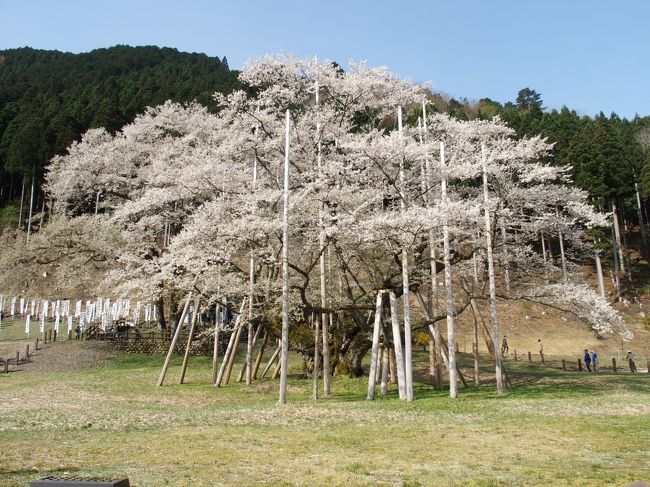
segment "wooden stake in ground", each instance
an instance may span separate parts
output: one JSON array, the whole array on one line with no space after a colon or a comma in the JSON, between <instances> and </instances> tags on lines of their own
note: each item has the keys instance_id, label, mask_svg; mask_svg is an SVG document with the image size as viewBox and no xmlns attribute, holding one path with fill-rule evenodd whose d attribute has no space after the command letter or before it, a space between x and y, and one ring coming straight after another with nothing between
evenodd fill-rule
<instances>
[{"instance_id":1,"label":"wooden stake in ground","mask_svg":"<svg viewBox=\"0 0 650 487\"><path fill-rule=\"evenodd\" d=\"M185 351L180 375L179 384L183 384L186 370L188 362L192 339L193 339L194 331L197 319L199 313L200 297L197 297L195 300L194 310L190 326L187 343Z\"/></svg>"},{"instance_id":2,"label":"wooden stake in ground","mask_svg":"<svg viewBox=\"0 0 650 487\"><path fill-rule=\"evenodd\" d=\"M184 321L192 296L193 291L190 291L188 294L185 305L178 323L171 343L164 364L158 381L157 386L162 386L171 358L181 331L183 321Z\"/></svg>"},{"instance_id":3,"label":"wooden stake in ground","mask_svg":"<svg viewBox=\"0 0 650 487\"><path fill-rule=\"evenodd\" d=\"M286 115L285 140L284 178L283 199L283 228L282 251L282 270L283 274L282 289L282 325L280 367L281 367L279 393L279 404L286 404L287 400L288 356L289 302L289 274L288 259L289 205L289 186L290 166L289 162L290 136L290 112L287 108Z\"/></svg>"},{"instance_id":4,"label":"wooden stake in ground","mask_svg":"<svg viewBox=\"0 0 650 487\"><path fill-rule=\"evenodd\" d=\"M483 191L486 241L488 270L491 314L494 334L493 340L494 344L497 393L502 396L504 394L501 364L501 353L498 345L500 341L496 302L496 286L494 268L492 241L491 220L490 214L486 148L483 142L481 146L483 173Z\"/></svg>"}]
</instances>

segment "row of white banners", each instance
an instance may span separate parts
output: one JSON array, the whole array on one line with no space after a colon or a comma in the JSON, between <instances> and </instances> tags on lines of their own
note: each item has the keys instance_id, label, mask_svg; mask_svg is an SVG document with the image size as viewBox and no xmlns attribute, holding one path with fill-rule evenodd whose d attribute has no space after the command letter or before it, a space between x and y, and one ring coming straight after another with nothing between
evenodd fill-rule
<instances>
[{"instance_id":1,"label":"row of white banners","mask_svg":"<svg viewBox=\"0 0 650 487\"><path fill-rule=\"evenodd\" d=\"M0 327L3 317L11 316L13 320L17 315L25 318L25 333L29 334L32 316L39 319L39 331L44 332L45 322L49 317L54 320L55 329L58 333L61 322L66 322L68 331L72 331L73 319L77 320L82 329L90 322L98 322L103 331L116 320L130 321L135 324L139 323L144 311L144 321L149 322L158 320L158 310L155 304L138 301L132 307L130 299L119 299L112 301L108 298L99 298L92 300L76 300L73 313L71 309L72 300L61 300L27 299L23 297L9 297L0 293Z\"/></svg>"}]
</instances>

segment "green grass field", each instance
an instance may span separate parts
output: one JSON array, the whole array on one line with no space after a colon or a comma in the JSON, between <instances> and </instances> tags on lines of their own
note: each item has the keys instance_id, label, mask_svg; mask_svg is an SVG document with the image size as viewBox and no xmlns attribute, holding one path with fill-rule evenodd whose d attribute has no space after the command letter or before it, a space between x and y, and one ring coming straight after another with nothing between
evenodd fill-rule
<instances>
[{"instance_id":1,"label":"green grass field","mask_svg":"<svg viewBox=\"0 0 650 487\"><path fill-rule=\"evenodd\" d=\"M517 387L498 399L491 384L462 390L456 401L418 382L414 403L399 402L393 385L388 397L365 402L367 379L334 378L332 399L311 400L311 380L291 376L288 406L276 406L278 381L260 380L249 387L234 383L215 390L210 383L210 364L207 358L192 358L184 386L178 384L180 357L175 360L164 388L155 388L163 357L119 355L102 367L55 373L15 373L0 376L0 486L22 486L45 474L128 475L132 486L295 485L463 485L484 486L517 485L623 485L636 479L650 480L650 374L611 373L593 374L554 371L524 362L508 362ZM87 343L63 342L51 347L89 347ZM302 364L294 357L292 372L298 372ZM419 351L415 358L423 365L427 357Z\"/></svg>"}]
</instances>

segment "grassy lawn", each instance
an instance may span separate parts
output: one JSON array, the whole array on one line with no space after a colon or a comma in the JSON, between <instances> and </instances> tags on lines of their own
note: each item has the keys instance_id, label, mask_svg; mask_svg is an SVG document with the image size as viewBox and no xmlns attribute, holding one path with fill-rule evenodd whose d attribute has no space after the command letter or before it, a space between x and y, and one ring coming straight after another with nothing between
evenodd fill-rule
<instances>
[{"instance_id":1,"label":"grassy lawn","mask_svg":"<svg viewBox=\"0 0 650 487\"><path fill-rule=\"evenodd\" d=\"M388 397L365 402L366 379L334 378L332 399L311 400L311 382L296 375L290 379L289 406L276 406L278 381L262 380L249 387L234 383L218 389L211 387L209 358L192 358L184 386L178 384L180 357L175 360L164 388L155 388L163 357L119 355L103 367L56 373L15 373L0 377L0 486L25 486L29 480L48 474L128 475L133 486L291 485L463 485L486 486L513 485L623 485L636 479L650 480L650 374L585 374L547 370L524 362L508 362L517 387L498 399L491 385L461 390L461 396L455 401L419 382L414 403L399 402L393 385ZM63 342L52 347L85 347L85 343ZM301 364L295 357L292 372L299 372ZM423 364L427 357L419 352L415 358Z\"/></svg>"}]
</instances>

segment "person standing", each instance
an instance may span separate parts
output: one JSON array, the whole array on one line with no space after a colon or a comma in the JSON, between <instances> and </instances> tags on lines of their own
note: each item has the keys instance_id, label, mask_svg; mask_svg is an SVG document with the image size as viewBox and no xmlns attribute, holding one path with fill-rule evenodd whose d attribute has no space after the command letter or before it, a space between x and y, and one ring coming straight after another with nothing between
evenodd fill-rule
<instances>
[{"instance_id":1,"label":"person standing","mask_svg":"<svg viewBox=\"0 0 650 487\"><path fill-rule=\"evenodd\" d=\"M636 372L637 371L636 367L633 352L632 354L631 350L628 350L627 357L628 362L630 371L632 372Z\"/></svg>"},{"instance_id":2,"label":"person standing","mask_svg":"<svg viewBox=\"0 0 650 487\"><path fill-rule=\"evenodd\" d=\"M591 359L593 372L597 372L598 370L598 356L595 350L592 350L591 355Z\"/></svg>"},{"instance_id":3,"label":"person standing","mask_svg":"<svg viewBox=\"0 0 650 487\"><path fill-rule=\"evenodd\" d=\"M584 351L584 357L585 365L587 369L588 373L592 371L591 366L591 357L587 348Z\"/></svg>"},{"instance_id":4,"label":"person standing","mask_svg":"<svg viewBox=\"0 0 650 487\"><path fill-rule=\"evenodd\" d=\"M75 328L75 338L76 340L80 340L81 331L81 327L79 323L78 323Z\"/></svg>"},{"instance_id":5,"label":"person standing","mask_svg":"<svg viewBox=\"0 0 650 487\"><path fill-rule=\"evenodd\" d=\"M538 339L538 345L541 362L544 366L545 363L544 354L544 349L543 344L541 339Z\"/></svg>"},{"instance_id":6,"label":"person standing","mask_svg":"<svg viewBox=\"0 0 650 487\"><path fill-rule=\"evenodd\" d=\"M502 355L506 355L508 353L509 349L508 342L507 343L507 338L504 334L502 342L502 346L501 351L502 349Z\"/></svg>"}]
</instances>

